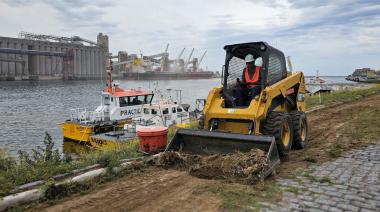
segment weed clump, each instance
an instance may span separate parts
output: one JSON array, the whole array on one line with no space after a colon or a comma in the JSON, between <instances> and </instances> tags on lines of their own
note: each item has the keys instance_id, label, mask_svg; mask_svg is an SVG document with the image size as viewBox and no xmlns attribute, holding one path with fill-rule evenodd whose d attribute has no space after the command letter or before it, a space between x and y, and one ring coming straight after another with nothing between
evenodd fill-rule
<instances>
[{"instance_id":1,"label":"weed clump","mask_svg":"<svg viewBox=\"0 0 380 212\"><path fill-rule=\"evenodd\" d=\"M17 161L13 158L2 152L0 158L0 196L8 194L15 186L31 182L38 180L47 179L54 175L68 171L72 166L70 163L72 159L68 156L61 155L57 149L54 149L54 143L50 135L46 132L43 142L44 146L42 147L38 146L37 149L32 150L31 155L25 151L20 150L18 153L19 160Z\"/></svg>"},{"instance_id":2,"label":"weed clump","mask_svg":"<svg viewBox=\"0 0 380 212\"><path fill-rule=\"evenodd\" d=\"M138 142L134 141L120 146L120 149L112 149L104 151L94 151L88 154L80 155L78 159L74 160L70 155L61 154L58 149L54 149L54 143L50 135L46 133L44 138L42 147L39 146L29 153L21 150L18 153L18 160L10 156L3 150L0 151L0 197L9 194L16 186L40 180L49 180L54 176L60 174L67 173L75 169L95 164L99 164L112 170L112 168L120 164L120 160L122 159L140 156L140 153L137 152L138 148Z\"/></svg>"},{"instance_id":3,"label":"weed clump","mask_svg":"<svg viewBox=\"0 0 380 212\"><path fill-rule=\"evenodd\" d=\"M15 167L16 163L16 160L8 154L5 150L1 149L0 150L0 171L6 171L10 170Z\"/></svg>"},{"instance_id":4,"label":"weed clump","mask_svg":"<svg viewBox=\"0 0 380 212\"><path fill-rule=\"evenodd\" d=\"M313 163L317 163L318 161L316 157L314 156L305 156L303 160L307 162Z\"/></svg>"},{"instance_id":5,"label":"weed clump","mask_svg":"<svg viewBox=\"0 0 380 212\"><path fill-rule=\"evenodd\" d=\"M332 147L330 147L327 151L330 157L335 158L337 158L341 156L344 152L344 148L341 144L337 143L337 144L332 145Z\"/></svg>"},{"instance_id":6,"label":"weed clump","mask_svg":"<svg viewBox=\"0 0 380 212\"><path fill-rule=\"evenodd\" d=\"M30 166L36 166L43 163L49 163L47 164L57 165L63 163L68 163L72 161L72 160L71 156L67 155L61 155L58 149L54 149L54 143L51 138L50 134L46 133L43 141L44 147L38 146L37 145L37 149L32 149L32 153L30 156L26 151L20 150L19 149L18 153L21 165Z\"/></svg>"}]
</instances>

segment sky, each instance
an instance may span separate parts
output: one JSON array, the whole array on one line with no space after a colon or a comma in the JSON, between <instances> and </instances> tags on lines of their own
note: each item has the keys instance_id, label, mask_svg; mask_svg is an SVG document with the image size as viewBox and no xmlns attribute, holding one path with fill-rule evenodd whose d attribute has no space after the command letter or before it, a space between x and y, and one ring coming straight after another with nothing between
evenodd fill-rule
<instances>
[{"instance_id":1,"label":"sky","mask_svg":"<svg viewBox=\"0 0 380 212\"><path fill-rule=\"evenodd\" d=\"M96 37L99 32L109 35L110 51L115 54L119 51L148 55L163 52L168 42L170 58L176 58L182 48L186 48L183 58L187 59L191 49L195 48L194 56L199 57L207 50L202 66L214 71L220 71L224 61L224 45L244 42L265 41L283 51L286 56L291 56L294 70L303 71L308 75L314 75L318 69L321 75L340 76L350 74L355 68L368 67L380 70L380 0L270 0L163 0L159 1L147 0L104 0L0 0L0 36L17 37L19 32L23 31L41 34L48 34L71 37L75 35L96 41Z\"/></svg>"}]
</instances>

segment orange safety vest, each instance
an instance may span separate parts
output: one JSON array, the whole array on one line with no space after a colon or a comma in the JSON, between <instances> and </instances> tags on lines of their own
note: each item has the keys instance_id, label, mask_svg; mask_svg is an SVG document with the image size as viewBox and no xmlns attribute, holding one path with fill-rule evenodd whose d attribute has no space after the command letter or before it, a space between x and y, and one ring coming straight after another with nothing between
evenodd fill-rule
<instances>
[{"instance_id":1,"label":"orange safety vest","mask_svg":"<svg viewBox=\"0 0 380 212\"><path fill-rule=\"evenodd\" d=\"M255 71L252 79L251 77L250 79L249 74L248 67L246 67L245 72L245 80L248 86L249 87L253 87L257 85L258 85L259 77L260 67L258 66L255 67Z\"/></svg>"}]
</instances>

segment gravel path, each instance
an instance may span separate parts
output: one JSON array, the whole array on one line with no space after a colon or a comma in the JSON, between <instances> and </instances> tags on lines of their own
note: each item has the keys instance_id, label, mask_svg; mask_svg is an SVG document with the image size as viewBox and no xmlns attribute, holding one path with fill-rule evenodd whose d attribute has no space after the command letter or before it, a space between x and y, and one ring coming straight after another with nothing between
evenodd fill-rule
<instances>
[{"instance_id":1,"label":"gravel path","mask_svg":"<svg viewBox=\"0 0 380 212\"><path fill-rule=\"evenodd\" d=\"M356 150L332 162L328 162L317 167L314 167L304 174L293 179L279 179L278 182L284 190L282 201L272 204L262 203L267 206L261 209L261 211L332 211L358 211L362 212L371 211L380 211L380 141L376 145L372 145L362 150Z\"/></svg>"}]
</instances>

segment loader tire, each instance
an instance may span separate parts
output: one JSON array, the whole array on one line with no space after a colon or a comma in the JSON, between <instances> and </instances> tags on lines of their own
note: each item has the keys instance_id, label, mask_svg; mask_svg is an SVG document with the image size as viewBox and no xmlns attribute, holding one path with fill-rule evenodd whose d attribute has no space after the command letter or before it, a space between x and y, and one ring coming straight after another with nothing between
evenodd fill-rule
<instances>
[{"instance_id":1,"label":"loader tire","mask_svg":"<svg viewBox=\"0 0 380 212\"><path fill-rule=\"evenodd\" d=\"M291 111L290 114L292 120L293 130L293 143L292 148L295 149L304 149L307 144L309 133L308 123L305 112L295 111Z\"/></svg>"},{"instance_id":2,"label":"loader tire","mask_svg":"<svg viewBox=\"0 0 380 212\"><path fill-rule=\"evenodd\" d=\"M280 156L283 157L288 155L291 149L293 138L293 126L291 120L291 118L288 113L280 112L270 112L268 115L263 128L263 134L266 135L270 135L275 137L275 139L277 146L278 151Z\"/></svg>"}]
</instances>

